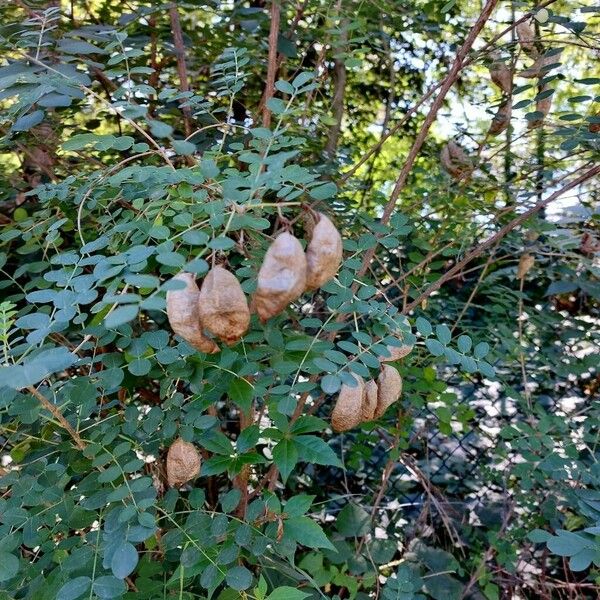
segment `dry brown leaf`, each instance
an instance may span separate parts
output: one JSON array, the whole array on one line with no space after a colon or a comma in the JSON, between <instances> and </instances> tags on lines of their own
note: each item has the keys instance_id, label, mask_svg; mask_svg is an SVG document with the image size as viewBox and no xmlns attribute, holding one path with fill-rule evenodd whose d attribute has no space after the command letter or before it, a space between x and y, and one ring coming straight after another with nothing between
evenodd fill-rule
<instances>
[{"instance_id":1,"label":"dry brown leaf","mask_svg":"<svg viewBox=\"0 0 600 600\"><path fill-rule=\"evenodd\" d=\"M205 329L229 345L238 341L247 331L250 320L250 313L246 297L237 278L231 272L220 266L215 266L207 274L202 284L199 295L199 310L202 323Z\"/></svg>"},{"instance_id":2,"label":"dry brown leaf","mask_svg":"<svg viewBox=\"0 0 600 600\"><path fill-rule=\"evenodd\" d=\"M360 424L362 420L362 416L363 398L366 394L366 390L364 380L359 376L355 374L353 376L358 382L355 387L351 387L345 384L342 385L331 417L331 422L333 430L337 432L343 432L352 429Z\"/></svg>"},{"instance_id":3,"label":"dry brown leaf","mask_svg":"<svg viewBox=\"0 0 600 600\"><path fill-rule=\"evenodd\" d=\"M377 380L378 390L378 399L377 406L374 417L378 418L382 416L388 408L400 398L402 391L402 378L396 369L389 365L383 365L382 370Z\"/></svg>"},{"instance_id":4,"label":"dry brown leaf","mask_svg":"<svg viewBox=\"0 0 600 600\"><path fill-rule=\"evenodd\" d=\"M527 274L535 264L535 257L528 253L524 253L520 258L517 273L517 279L524 279Z\"/></svg>"},{"instance_id":5,"label":"dry brown leaf","mask_svg":"<svg viewBox=\"0 0 600 600\"><path fill-rule=\"evenodd\" d=\"M219 348L215 342L204 335L202 329L198 302L199 290L191 273L181 272L172 279L182 281L186 284L186 289L168 291L166 295L166 305L168 320L174 332L199 351L210 354L218 352Z\"/></svg>"},{"instance_id":6,"label":"dry brown leaf","mask_svg":"<svg viewBox=\"0 0 600 600\"><path fill-rule=\"evenodd\" d=\"M378 388L377 383L373 380L368 380L365 385L365 392L363 396L361 416L362 414L362 422L367 422L373 420L378 400Z\"/></svg>"},{"instance_id":7,"label":"dry brown leaf","mask_svg":"<svg viewBox=\"0 0 600 600\"><path fill-rule=\"evenodd\" d=\"M343 254L342 238L339 232L329 218L322 213L318 213L319 220L313 228L310 241L306 249L307 271L306 285L308 290L314 290L319 288L335 276L340 266Z\"/></svg>"},{"instance_id":8,"label":"dry brown leaf","mask_svg":"<svg viewBox=\"0 0 600 600\"><path fill-rule=\"evenodd\" d=\"M267 251L258 275L257 289L253 298L253 306L263 322L280 313L293 301L301 295L306 287L307 262L305 254L299 241L287 231L278 235Z\"/></svg>"},{"instance_id":9,"label":"dry brown leaf","mask_svg":"<svg viewBox=\"0 0 600 600\"><path fill-rule=\"evenodd\" d=\"M170 487L179 487L198 476L200 472L201 462L200 454L194 445L179 438L170 447L167 454L166 464L167 480Z\"/></svg>"}]
</instances>

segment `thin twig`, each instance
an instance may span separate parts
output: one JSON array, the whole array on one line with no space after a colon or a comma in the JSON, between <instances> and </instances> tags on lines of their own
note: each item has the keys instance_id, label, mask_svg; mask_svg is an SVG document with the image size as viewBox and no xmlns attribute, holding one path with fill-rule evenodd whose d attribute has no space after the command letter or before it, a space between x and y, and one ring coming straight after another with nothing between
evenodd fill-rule
<instances>
[{"instance_id":1,"label":"thin twig","mask_svg":"<svg viewBox=\"0 0 600 600\"><path fill-rule=\"evenodd\" d=\"M26 389L40 402L45 409L47 409L60 424L69 434L79 449L84 450L87 445L72 426L70 424L63 415L57 406L51 402L40 392L34 386L28 386Z\"/></svg>"}]
</instances>

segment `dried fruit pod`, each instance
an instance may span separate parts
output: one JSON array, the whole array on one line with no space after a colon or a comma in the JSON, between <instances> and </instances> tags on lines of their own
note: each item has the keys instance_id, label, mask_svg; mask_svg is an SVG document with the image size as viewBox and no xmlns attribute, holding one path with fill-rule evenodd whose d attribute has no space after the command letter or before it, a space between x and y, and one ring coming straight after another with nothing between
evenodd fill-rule
<instances>
[{"instance_id":1,"label":"dried fruit pod","mask_svg":"<svg viewBox=\"0 0 600 600\"><path fill-rule=\"evenodd\" d=\"M387 349L391 355L389 357L385 357L381 356L379 359L381 363L390 362L394 362L403 358L407 356L413 350L413 346L409 345L395 346L387 345Z\"/></svg>"},{"instance_id":2,"label":"dried fruit pod","mask_svg":"<svg viewBox=\"0 0 600 600\"><path fill-rule=\"evenodd\" d=\"M280 313L294 300L302 294L306 287L307 262L305 254L299 241L287 231L278 235L265 254L264 260L259 272L257 288L253 300L253 305L260 318L263 322Z\"/></svg>"},{"instance_id":3,"label":"dried fruit pod","mask_svg":"<svg viewBox=\"0 0 600 600\"><path fill-rule=\"evenodd\" d=\"M238 341L248 329L250 318L250 313L246 297L237 278L231 272L220 266L215 266L207 274L202 284L198 299L200 317L204 328L228 344L232 344Z\"/></svg>"},{"instance_id":4,"label":"dried fruit pod","mask_svg":"<svg viewBox=\"0 0 600 600\"><path fill-rule=\"evenodd\" d=\"M599 133L600 131L600 122L593 122L595 123L590 123L588 129L590 133ZM600 113L597 113L593 116L597 119L600 119Z\"/></svg>"},{"instance_id":5,"label":"dried fruit pod","mask_svg":"<svg viewBox=\"0 0 600 600\"><path fill-rule=\"evenodd\" d=\"M467 156L463 149L454 141L450 141L443 149L440 156L440 160L443 167L450 175L457 179L460 179L470 175L474 169L471 161Z\"/></svg>"},{"instance_id":6,"label":"dried fruit pod","mask_svg":"<svg viewBox=\"0 0 600 600\"><path fill-rule=\"evenodd\" d=\"M512 71L508 65L501 61L494 61L490 67L490 75L493 82L496 85L506 94L510 95L512 91L513 83Z\"/></svg>"},{"instance_id":7,"label":"dried fruit pod","mask_svg":"<svg viewBox=\"0 0 600 600\"><path fill-rule=\"evenodd\" d=\"M383 365L382 370L377 380L378 390L378 399L377 406L374 417L378 418L382 416L390 405L394 403L400 398L402 390L402 379L399 373L394 367L387 365Z\"/></svg>"},{"instance_id":8,"label":"dried fruit pod","mask_svg":"<svg viewBox=\"0 0 600 600\"><path fill-rule=\"evenodd\" d=\"M194 445L179 438L170 447L167 454L166 464L167 480L170 487L179 487L198 476L200 472L201 462L200 454Z\"/></svg>"},{"instance_id":9,"label":"dried fruit pod","mask_svg":"<svg viewBox=\"0 0 600 600\"><path fill-rule=\"evenodd\" d=\"M520 258L517 273L517 279L524 279L527 274L534 265L535 263L535 257L528 253L524 253Z\"/></svg>"},{"instance_id":10,"label":"dried fruit pod","mask_svg":"<svg viewBox=\"0 0 600 600\"><path fill-rule=\"evenodd\" d=\"M217 344L203 334L198 303L199 291L193 274L183 272L174 276L174 280L182 281L186 285L185 289L168 291L166 295L166 309L169 322L174 332L185 340L192 346L202 352L210 354L220 351Z\"/></svg>"},{"instance_id":11,"label":"dried fruit pod","mask_svg":"<svg viewBox=\"0 0 600 600\"><path fill-rule=\"evenodd\" d=\"M329 218L321 213L317 213L319 219L312 231L311 238L306 251L307 270L306 285L307 290L316 290L335 276L340 266L343 254L342 239L339 232Z\"/></svg>"},{"instance_id":12,"label":"dried fruit pod","mask_svg":"<svg viewBox=\"0 0 600 600\"><path fill-rule=\"evenodd\" d=\"M364 381L359 375L352 375L357 381L357 385L353 387L343 384L341 388L334 408L332 413L331 422L333 430L337 432L343 432L352 429L360 424L362 420L362 414L363 398L366 394L366 390Z\"/></svg>"},{"instance_id":13,"label":"dried fruit pod","mask_svg":"<svg viewBox=\"0 0 600 600\"><path fill-rule=\"evenodd\" d=\"M510 122L512 111L512 102L509 98L499 107L493 119L488 132L491 135L497 135L506 130Z\"/></svg>"},{"instance_id":14,"label":"dried fruit pod","mask_svg":"<svg viewBox=\"0 0 600 600\"><path fill-rule=\"evenodd\" d=\"M538 49L536 48L535 41L536 38L534 30L528 22L525 21L520 23L516 26L516 31L520 46L526 54L533 58L537 58L539 55Z\"/></svg>"},{"instance_id":15,"label":"dried fruit pod","mask_svg":"<svg viewBox=\"0 0 600 600\"><path fill-rule=\"evenodd\" d=\"M536 111L542 115L534 120L529 121L528 125L528 129L533 129L539 127L543 122L545 118L549 113L552 105L552 95L547 96L547 97L537 100L536 105ZM541 93L550 89L545 85Z\"/></svg>"},{"instance_id":16,"label":"dried fruit pod","mask_svg":"<svg viewBox=\"0 0 600 600\"><path fill-rule=\"evenodd\" d=\"M550 70L548 66L558 63L556 55L549 56L545 55L537 58L533 65L521 72L520 76L524 78L541 78L547 75Z\"/></svg>"},{"instance_id":17,"label":"dried fruit pod","mask_svg":"<svg viewBox=\"0 0 600 600\"><path fill-rule=\"evenodd\" d=\"M373 380L368 380L365 385L365 391L362 402L362 422L367 422L373 420L377 405L378 397L378 388L377 383Z\"/></svg>"}]
</instances>

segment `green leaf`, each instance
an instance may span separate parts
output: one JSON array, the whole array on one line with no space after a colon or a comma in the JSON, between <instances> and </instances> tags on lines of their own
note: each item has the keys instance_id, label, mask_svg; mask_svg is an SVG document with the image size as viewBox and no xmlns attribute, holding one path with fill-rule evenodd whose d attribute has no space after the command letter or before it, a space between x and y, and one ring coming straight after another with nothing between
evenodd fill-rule
<instances>
[{"instance_id":1,"label":"green leaf","mask_svg":"<svg viewBox=\"0 0 600 600\"><path fill-rule=\"evenodd\" d=\"M472 341L470 337L466 335L462 335L458 338L457 342L457 346L460 352L464 353L469 352L472 346Z\"/></svg>"},{"instance_id":2,"label":"green leaf","mask_svg":"<svg viewBox=\"0 0 600 600\"><path fill-rule=\"evenodd\" d=\"M0 551L0 582L9 580L17 574L19 569L19 561L17 557L10 553L2 551Z\"/></svg>"},{"instance_id":3,"label":"green leaf","mask_svg":"<svg viewBox=\"0 0 600 600\"><path fill-rule=\"evenodd\" d=\"M326 548L331 550L335 550L335 548L328 539L320 526L310 518L306 517L297 517L285 521L284 528L284 532L295 541L298 543L311 548Z\"/></svg>"},{"instance_id":4,"label":"green leaf","mask_svg":"<svg viewBox=\"0 0 600 600\"><path fill-rule=\"evenodd\" d=\"M196 147L193 143L183 140L174 140L172 143L173 148L177 154L182 155L193 155L196 151Z\"/></svg>"},{"instance_id":5,"label":"green leaf","mask_svg":"<svg viewBox=\"0 0 600 600\"><path fill-rule=\"evenodd\" d=\"M243 412L247 413L250 409L252 400L254 396L254 389L249 382L242 378L236 377L231 382L228 389L228 395L230 399L238 405Z\"/></svg>"},{"instance_id":6,"label":"green leaf","mask_svg":"<svg viewBox=\"0 0 600 600\"><path fill-rule=\"evenodd\" d=\"M422 317L418 317L415 324L418 331L422 336L427 337L432 334L432 327L428 320L427 320Z\"/></svg>"},{"instance_id":7,"label":"green leaf","mask_svg":"<svg viewBox=\"0 0 600 600\"><path fill-rule=\"evenodd\" d=\"M436 326L436 335L438 339L443 345L447 345L451 340L451 331L446 325L442 324Z\"/></svg>"},{"instance_id":8,"label":"green leaf","mask_svg":"<svg viewBox=\"0 0 600 600\"><path fill-rule=\"evenodd\" d=\"M299 460L306 462L311 462L323 465L330 465L342 468L342 463L333 450L324 440L316 436L308 435L301 435L294 438L294 442L298 452Z\"/></svg>"},{"instance_id":9,"label":"green leaf","mask_svg":"<svg viewBox=\"0 0 600 600\"><path fill-rule=\"evenodd\" d=\"M321 387L323 391L327 394L334 394L339 390L341 386L341 382L340 378L336 375L329 374L324 376L321 380Z\"/></svg>"},{"instance_id":10,"label":"green leaf","mask_svg":"<svg viewBox=\"0 0 600 600\"><path fill-rule=\"evenodd\" d=\"M252 583L252 575L250 571L243 566L236 566L229 570L226 575L226 581L229 586L238 591L241 591L249 588Z\"/></svg>"},{"instance_id":11,"label":"green leaf","mask_svg":"<svg viewBox=\"0 0 600 600\"><path fill-rule=\"evenodd\" d=\"M370 530L371 520L369 513L357 504L353 503L348 503L340 512L335 522L336 529L345 537L360 537L367 534Z\"/></svg>"},{"instance_id":12,"label":"green leaf","mask_svg":"<svg viewBox=\"0 0 600 600\"><path fill-rule=\"evenodd\" d=\"M138 554L136 549L130 542L123 542L118 546L113 555L111 561L111 569L115 577L122 580L133 572L138 562Z\"/></svg>"},{"instance_id":13,"label":"green leaf","mask_svg":"<svg viewBox=\"0 0 600 600\"><path fill-rule=\"evenodd\" d=\"M81 576L70 580L60 588L57 594L56 600L75 600L79 598L89 590L91 583L90 577L85 576Z\"/></svg>"},{"instance_id":14,"label":"green leaf","mask_svg":"<svg viewBox=\"0 0 600 600\"><path fill-rule=\"evenodd\" d=\"M132 320L137 317L139 310L139 306L136 304L127 304L129 305L120 306L108 314L104 320L104 324L107 329L114 329Z\"/></svg>"},{"instance_id":15,"label":"green leaf","mask_svg":"<svg viewBox=\"0 0 600 600\"><path fill-rule=\"evenodd\" d=\"M435 356L440 356L445 353L445 349L444 345L435 339L429 338L425 340L425 344L429 351Z\"/></svg>"},{"instance_id":16,"label":"green leaf","mask_svg":"<svg viewBox=\"0 0 600 600\"><path fill-rule=\"evenodd\" d=\"M92 589L97 596L103 600L107 600L120 597L126 592L127 588L125 582L111 575L97 577L93 583Z\"/></svg>"},{"instance_id":17,"label":"green leaf","mask_svg":"<svg viewBox=\"0 0 600 600\"><path fill-rule=\"evenodd\" d=\"M299 455L296 445L292 440L283 438L273 449L273 459L281 474L284 484L298 461Z\"/></svg>"},{"instance_id":18,"label":"green leaf","mask_svg":"<svg viewBox=\"0 0 600 600\"><path fill-rule=\"evenodd\" d=\"M309 594L303 592L296 588L286 586L276 588L265 600L303 600L309 596Z\"/></svg>"}]
</instances>

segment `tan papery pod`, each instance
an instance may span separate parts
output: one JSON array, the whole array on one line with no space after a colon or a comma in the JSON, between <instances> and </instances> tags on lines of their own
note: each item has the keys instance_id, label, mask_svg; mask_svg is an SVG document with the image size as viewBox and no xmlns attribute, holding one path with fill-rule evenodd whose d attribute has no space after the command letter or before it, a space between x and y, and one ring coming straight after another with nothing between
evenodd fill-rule
<instances>
[{"instance_id":1,"label":"tan papery pod","mask_svg":"<svg viewBox=\"0 0 600 600\"><path fill-rule=\"evenodd\" d=\"M524 253L520 258L517 273L517 279L524 279L527 274L535 264L535 257L528 253Z\"/></svg>"},{"instance_id":2,"label":"tan papery pod","mask_svg":"<svg viewBox=\"0 0 600 600\"><path fill-rule=\"evenodd\" d=\"M533 65L521 72L520 76L524 78L538 78L545 77L549 72L548 66L559 62L558 55L549 56L545 55L537 58Z\"/></svg>"},{"instance_id":3,"label":"tan papery pod","mask_svg":"<svg viewBox=\"0 0 600 600\"><path fill-rule=\"evenodd\" d=\"M359 425L362 421L362 416L363 398L366 394L366 390L364 381L359 375L353 375L358 384L354 387L343 384L340 389L336 403L331 416L331 424L334 431L339 432L347 431Z\"/></svg>"},{"instance_id":4,"label":"tan papery pod","mask_svg":"<svg viewBox=\"0 0 600 600\"><path fill-rule=\"evenodd\" d=\"M377 383L373 380L368 380L365 385L365 394L363 395L362 408L362 422L367 422L373 420L377 406L378 396L378 388Z\"/></svg>"},{"instance_id":5,"label":"tan papery pod","mask_svg":"<svg viewBox=\"0 0 600 600\"><path fill-rule=\"evenodd\" d=\"M509 98L499 107L493 119L489 129L489 135L497 135L507 129L511 119L512 111L512 102Z\"/></svg>"},{"instance_id":6,"label":"tan papery pod","mask_svg":"<svg viewBox=\"0 0 600 600\"><path fill-rule=\"evenodd\" d=\"M513 85L512 80L513 80L511 68L503 62L499 61L491 63L490 69L490 75L493 82L496 85L507 95L511 94Z\"/></svg>"},{"instance_id":7,"label":"tan papery pod","mask_svg":"<svg viewBox=\"0 0 600 600\"><path fill-rule=\"evenodd\" d=\"M536 101L536 111L544 115L540 117L528 122L528 129L533 129L539 127L543 122L545 118L549 113L551 109L552 103L552 96L549 96L542 99ZM542 91L547 91L549 87L545 86Z\"/></svg>"},{"instance_id":8,"label":"tan papery pod","mask_svg":"<svg viewBox=\"0 0 600 600\"><path fill-rule=\"evenodd\" d=\"M538 49L536 48L535 41L536 38L534 29L530 25L529 23L524 21L520 23L516 26L516 31L520 46L526 54L533 58L537 58L539 55Z\"/></svg>"},{"instance_id":9,"label":"tan papery pod","mask_svg":"<svg viewBox=\"0 0 600 600\"><path fill-rule=\"evenodd\" d=\"M387 345L387 349L390 354L389 357L380 356L379 358L380 362L394 362L403 358L407 356L413 350L413 346L409 345L395 346Z\"/></svg>"},{"instance_id":10,"label":"tan papery pod","mask_svg":"<svg viewBox=\"0 0 600 600\"><path fill-rule=\"evenodd\" d=\"M307 270L306 286L308 290L316 290L326 283L336 275L340 266L343 254L342 238L339 232L329 218L321 213L317 213L319 219L312 230L311 238L306 250Z\"/></svg>"},{"instance_id":11,"label":"tan papery pod","mask_svg":"<svg viewBox=\"0 0 600 600\"><path fill-rule=\"evenodd\" d=\"M179 487L198 476L200 472L201 464L201 458L199 453L194 445L179 438L170 447L167 454L166 464L167 480L170 487Z\"/></svg>"},{"instance_id":12,"label":"tan papery pod","mask_svg":"<svg viewBox=\"0 0 600 600\"><path fill-rule=\"evenodd\" d=\"M446 171L455 178L459 179L471 174L473 170L473 165L462 148L455 142L451 140L442 150L440 157L441 164Z\"/></svg>"},{"instance_id":13,"label":"tan papery pod","mask_svg":"<svg viewBox=\"0 0 600 600\"><path fill-rule=\"evenodd\" d=\"M257 289L253 298L253 306L263 322L280 313L293 301L301 295L306 287L307 262L305 254L299 241L287 231L278 235L267 251L258 275Z\"/></svg>"},{"instance_id":14,"label":"tan papery pod","mask_svg":"<svg viewBox=\"0 0 600 600\"><path fill-rule=\"evenodd\" d=\"M400 398L402 391L402 378L396 369L389 365L383 365L382 370L377 380L378 390L378 399L377 406L374 417L378 418L382 416L388 408Z\"/></svg>"},{"instance_id":15,"label":"tan papery pod","mask_svg":"<svg viewBox=\"0 0 600 600\"><path fill-rule=\"evenodd\" d=\"M199 291L193 274L182 272L172 278L186 284L186 289L167 291L166 297L166 305L168 320L174 332L199 351L210 354L218 352L219 348L216 343L203 334L198 303Z\"/></svg>"},{"instance_id":16,"label":"tan papery pod","mask_svg":"<svg viewBox=\"0 0 600 600\"><path fill-rule=\"evenodd\" d=\"M207 274L202 284L199 295L199 308L201 321L205 329L229 345L238 341L247 331L250 320L250 313L246 297L237 278L231 272L220 266L215 266Z\"/></svg>"}]
</instances>

